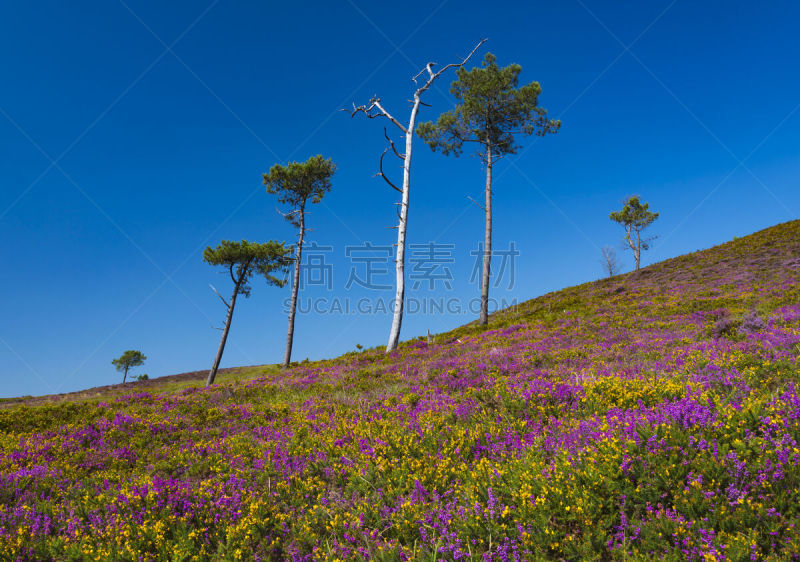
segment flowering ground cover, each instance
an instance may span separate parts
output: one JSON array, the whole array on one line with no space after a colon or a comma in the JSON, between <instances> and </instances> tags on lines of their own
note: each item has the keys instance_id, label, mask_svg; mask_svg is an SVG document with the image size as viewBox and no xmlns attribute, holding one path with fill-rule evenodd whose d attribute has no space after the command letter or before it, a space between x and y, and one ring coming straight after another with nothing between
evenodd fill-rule
<instances>
[{"instance_id":1,"label":"flowering ground cover","mask_svg":"<svg viewBox=\"0 0 800 562\"><path fill-rule=\"evenodd\" d=\"M470 325L437 337L433 344L412 340L387 357L377 349L280 371L270 369L260 378L174 392L146 392L52 405L12 406L0 411L0 556L13 559L98 559L489 560L662 558L723 560L799 558L800 414L800 222L795 220L709 250L669 260L640 271L552 293L494 315L487 330Z\"/></svg>"}]
</instances>

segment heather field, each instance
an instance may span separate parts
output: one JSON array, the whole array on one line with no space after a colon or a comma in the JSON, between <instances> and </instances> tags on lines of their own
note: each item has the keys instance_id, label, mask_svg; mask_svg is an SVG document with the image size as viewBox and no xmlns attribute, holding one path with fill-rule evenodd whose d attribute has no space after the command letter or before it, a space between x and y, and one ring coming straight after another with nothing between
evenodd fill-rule
<instances>
[{"instance_id":1,"label":"heather field","mask_svg":"<svg viewBox=\"0 0 800 562\"><path fill-rule=\"evenodd\" d=\"M98 397L7 405L0 413L0 555L4 559L231 560L484 560L587 559L748 560L800 558L800 467L800 396L797 389L800 346L800 222L794 221L706 250L660 263L640 271L552 293L494 315L485 331L469 325L427 341L409 341L388 356L378 349L279 370L270 368L233 380L222 373L215 388L146 386L147 392L109 391Z\"/></svg>"}]
</instances>

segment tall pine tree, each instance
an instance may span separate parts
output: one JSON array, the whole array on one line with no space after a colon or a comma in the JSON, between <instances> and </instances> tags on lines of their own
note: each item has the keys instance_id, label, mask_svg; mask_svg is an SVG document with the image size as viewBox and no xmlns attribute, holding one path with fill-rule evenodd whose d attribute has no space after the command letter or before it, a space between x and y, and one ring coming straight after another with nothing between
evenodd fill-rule
<instances>
[{"instance_id":1,"label":"tall pine tree","mask_svg":"<svg viewBox=\"0 0 800 562\"><path fill-rule=\"evenodd\" d=\"M298 295L303 244L306 230L306 208L309 203L314 204L319 203L327 192L331 190L331 180L336 168L331 159L324 159L320 154L302 163L292 162L287 166L275 165L262 177L268 194L277 194L279 202L288 206L290 210L281 215L298 229L298 240L295 251L294 272L289 313L286 345L283 366L288 367L291 361L297 299Z\"/></svg>"},{"instance_id":2,"label":"tall pine tree","mask_svg":"<svg viewBox=\"0 0 800 562\"><path fill-rule=\"evenodd\" d=\"M537 81L518 88L521 66L515 63L501 69L496 63L496 57L489 52L484 56L483 66L468 71L461 66L457 71L457 80L452 83L451 92L458 102L454 110L442 114L436 122L420 123L417 128L418 135L435 151L458 156L462 154L464 143L473 143L484 166L486 175L485 192L485 219L484 248L481 295L480 325L488 324L489 285L492 244L492 175L495 162L508 154L516 153L519 147L516 141L516 134L544 136L549 133L556 133L562 122L547 118L547 110L538 106L538 98L542 89Z\"/></svg>"}]
</instances>

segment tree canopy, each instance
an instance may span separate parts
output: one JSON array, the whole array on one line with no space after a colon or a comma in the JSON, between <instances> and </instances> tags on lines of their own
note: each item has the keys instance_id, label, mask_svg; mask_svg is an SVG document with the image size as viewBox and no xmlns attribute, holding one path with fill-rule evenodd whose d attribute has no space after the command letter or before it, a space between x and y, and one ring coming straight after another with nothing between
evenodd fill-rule
<instances>
[{"instance_id":1,"label":"tree canopy","mask_svg":"<svg viewBox=\"0 0 800 562\"><path fill-rule=\"evenodd\" d=\"M267 193L276 194L280 203L287 204L294 210L303 207L308 200L315 204L320 202L324 196L332 188L331 179L336 169L336 165L330 159L326 159L319 155L309 158L306 162L290 162L286 167L278 164L272 166L269 172L263 175L263 180ZM299 227L297 213L289 213L284 216L294 225Z\"/></svg>"},{"instance_id":2,"label":"tree canopy","mask_svg":"<svg viewBox=\"0 0 800 562\"><path fill-rule=\"evenodd\" d=\"M288 280L285 275L293 260L291 256L293 248L285 246L283 242L271 241L264 243L255 243L244 240L240 242L223 240L216 248L207 247L203 254L203 260L212 265L219 265L227 267L234 286L230 301L226 301L221 295L217 293L227 308L227 314L218 350L207 379L207 385L212 385L219 367L231 324L238 294L249 298L251 288L248 282L254 273L264 276L268 285L283 286ZM285 273L283 279L273 274L281 272Z\"/></svg>"},{"instance_id":3,"label":"tree canopy","mask_svg":"<svg viewBox=\"0 0 800 562\"><path fill-rule=\"evenodd\" d=\"M254 273L263 276L269 285L284 286L287 281L285 275L292 262L293 247L285 246L283 242L271 241L264 243L249 242L244 239L240 242L223 240L216 248L207 247L203 253L203 260L212 265L226 266L230 273L232 281L237 285L237 293L249 298L251 288L248 282ZM282 278L274 274L285 274Z\"/></svg>"},{"instance_id":4,"label":"tree canopy","mask_svg":"<svg viewBox=\"0 0 800 562\"><path fill-rule=\"evenodd\" d=\"M514 136L519 134L544 136L560 129L561 121L547 119L547 110L538 106L538 97L541 92L541 85L535 81L518 88L521 67L518 63L501 68L497 65L495 55L488 53L484 57L483 66L468 70L460 66L457 72L457 80L452 83L450 91L457 101L456 107L451 111L443 113L436 122L426 122L418 125L417 133L433 150L448 154L461 155L465 141L491 146L493 155L499 156L516 152L518 145ZM478 152L483 158L483 149Z\"/></svg>"},{"instance_id":5,"label":"tree canopy","mask_svg":"<svg viewBox=\"0 0 800 562\"><path fill-rule=\"evenodd\" d=\"M654 237L646 238L642 238L641 232L654 222L659 216L659 212L653 212L649 211L649 203L641 203L639 196L634 195L628 198L625 202L623 208L619 211L611 212L609 218L623 226L626 232L625 239L628 245L634 253L636 268L637 271L640 266L641 250L649 250L649 243Z\"/></svg>"},{"instance_id":6,"label":"tree canopy","mask_svg":"<svg viewBox=\"0 0 800 562\"><path fill-rule=\"evenodd\" d=\"M623 208L619 211L611 212L609 216L610 219L620 224L628 230L632 230L636 232L640 232L650 225L659 217L659 213L649 211L649 203L641 203L639 196L631 196L625 202ZM645 240L641 249L648 249Z\"/></svg>"},{"instance_id":7,"label":"tree canopy","mask_svg":"<svg viewBox=\"0 0 800 562\"><path fill-rule=\"evenodd\" d=\"M118 372L123 372L123 382L125 382L127 375L129 369L143 364L147 358L141 351L135 350L127 350L118 358L112 360L112 363Z\"/></svg>"}]
</instances>

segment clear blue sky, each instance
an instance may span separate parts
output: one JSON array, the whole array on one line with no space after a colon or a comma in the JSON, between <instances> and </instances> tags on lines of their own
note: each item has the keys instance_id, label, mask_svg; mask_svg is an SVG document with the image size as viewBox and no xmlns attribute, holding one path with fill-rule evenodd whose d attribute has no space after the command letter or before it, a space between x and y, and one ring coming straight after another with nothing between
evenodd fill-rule
<instances>
[{"instance_id":1,"label":"clear blue sky","mask_svg":"<svg viewBox=\"0 0 800 562\"><path fill-rule=\"evenodd\" d=\"M309 216L312 240L332 246L333 288L309 287L303 297L390 299L391 291L344 290L353 262L344 255L348 245L393 243L395 193L372 176L384 146L381 122L350 118L338 110L378 93L391 111L406 118L412 76L429 61L453 62L483 36L500 64L521 63L523 80L542 83L541 104L564 123L557 136L521 140L525 150L498 163L495 178L495 244L501 250L514 241L518 250L514 287L494 289L494 297L521 300L600 277L600 246L620 243L622 231L606 217L626 195L638 193L662 214L651 230L661 237L643 259L648 263L713 245L798 216L800 209L800 76L795 70L800 51L796 30L800 7L794 2L693 1L614 2L580 1L503 3L435 2L149 2L130 0L75 5L71 2L4 3L0 9L0 318L0 396L61 392L119 381L109 361L127 349L140 349L150 358L141 371L157 376L210 367L225 311L208 284L227 294L231 284L201 260L202 248L223 239L294 239L294 230L275 213L275 201L264 192L260 176L272 165L323 153L339 165L332 192ZM480 289L468 281L474 262L469 253L482 236L483 214L465 196L481 199L484 179L477 159L444 157L417 143L413 169L409 231L410 243L453 244L452 289L422 285L408 297L474 298ZM253 296L239 304L222 366L277 362L281 357L287 323L281 302L289 293L255 281ZM294 358L320 358L386 343L391 315L302 314L298 317ZM402 338L449 329L474 318L463 314L407 314ZM451 107L449 76L425 96L424 121ZM619 250L629 270L633 258Z\"/></svg>"}]
</instances>

